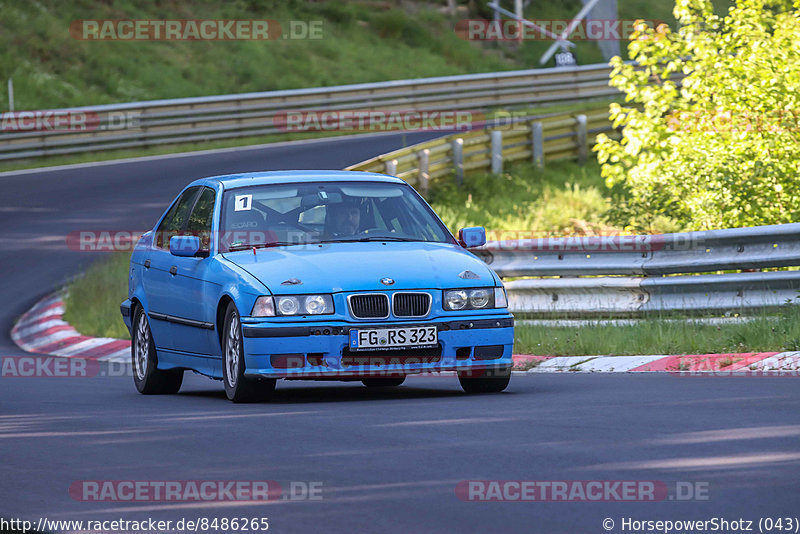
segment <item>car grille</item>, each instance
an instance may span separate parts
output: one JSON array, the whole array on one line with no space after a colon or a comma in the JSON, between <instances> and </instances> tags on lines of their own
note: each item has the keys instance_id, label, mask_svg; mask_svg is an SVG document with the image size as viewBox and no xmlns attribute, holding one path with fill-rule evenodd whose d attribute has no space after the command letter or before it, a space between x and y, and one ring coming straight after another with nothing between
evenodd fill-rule
<instances>
[{"instance_id":1,"label":"car grille","mask_svg":"<svg viewBox=\"0 0 800 534\"><path fill-rule=\"evenodd\" d=\"M393 314L398 317L421 317L427 315L430 306L431 296L427 293L396 293L393 297Z\"/></svg>"},{"instance_id":2,"label":"car grille","mask_svg":"<svg viewBox=\"0 0 800 534\"><path fill-rule=\"evenodd\" d=\"M387 295L380 293L365 294L353 295L349 297L350 310L353 317L360 318L385 318L389 316L389 300Z\"/></svg>"}]
</instances>

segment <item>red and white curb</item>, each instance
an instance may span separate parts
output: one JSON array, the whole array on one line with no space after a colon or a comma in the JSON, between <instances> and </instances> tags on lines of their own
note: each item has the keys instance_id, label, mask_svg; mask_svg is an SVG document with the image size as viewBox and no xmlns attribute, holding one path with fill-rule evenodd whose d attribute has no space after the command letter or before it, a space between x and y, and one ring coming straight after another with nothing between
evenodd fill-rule
<instances>
[{"instance_id":1,"label":"red and white curb","mask_svg":"<svg viewBox=\"0 0 800 534\"><path fill-rule=\"evenodd\" d=\"M532 362L536 365L526 372L530 373L553 372L656 372L685 373L724 373L739 374L769 372L791 372L800 377L800 352L790 352L737 353L717 354L681 355L615 356L566 356L550 357L515 355L515 360L518 366L523 362Z\"/></svg>"},{"instance_id":2,"label":"red and white curb","mask_svg":"<svg viewBox=\"0 0 800 534\"><path fill-rule=\"evenodd\" d=\"M517 369L535 365L527 370L517 370L514 374L574 372L608 373L613 372L729 373L789 371L800 377L800 351L794 352L735 353L729 354L622 356L559 356L513 355ZM110 338L98 338L82 335L61 318L64 312L63 294L59 293L42 299L20 318L11 331L11 337L20 348L28 352L63 357L126 363L130 363L130 341Z\"/></svg>"},{"instance_id":3,"label":"red and white curb","mask_svg":"<svg viewBox=\"0 0 800 534\"><path fill-rule=\"evenodd\" d=\"M11 331L12 340L23 350L28 352L56 356L115 362L130 362L130 341L110 338L99 338L81 335L69 324L62 319L64 311L63 294L55 294L42 299L20 318Z\"/></svg>"}]
</instances>

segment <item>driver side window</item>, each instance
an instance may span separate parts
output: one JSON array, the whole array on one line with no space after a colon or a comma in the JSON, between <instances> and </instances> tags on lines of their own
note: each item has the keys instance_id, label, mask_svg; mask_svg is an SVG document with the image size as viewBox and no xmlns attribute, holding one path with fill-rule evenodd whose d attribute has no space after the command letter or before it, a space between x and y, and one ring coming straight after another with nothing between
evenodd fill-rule
<instances>
[{"instance_id":1,"label":"driver side window","mask_svg":"<svg viewBox=\"0 0 800 534\"><path fill-rule=\"evenodd\" d=\"M168 249L170 238L175 235L179 235L187 220L195 199L200 189L199 185L186 190L173 205L163 219L157 230L156 237L156 246L163 249Z\"/></svg>"},{"instance_id":2,"label":"driver side window","mask_svg":"<svg viewBox=\"0 0 800 534\"><path fill-rule=\"evenodd\" d=\"M188 234L199 237L200 241L200 251L207 253L210 251L210 244L215 197L215 193L212 188L204 187L189 217L186 229Z\"/></svg>"}]
</instances>

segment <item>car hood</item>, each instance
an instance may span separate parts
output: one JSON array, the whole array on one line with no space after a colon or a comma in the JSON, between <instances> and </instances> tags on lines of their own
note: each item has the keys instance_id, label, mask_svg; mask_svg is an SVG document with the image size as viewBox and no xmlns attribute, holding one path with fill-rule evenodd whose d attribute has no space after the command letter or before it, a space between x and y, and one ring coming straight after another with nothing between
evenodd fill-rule
<instances>
[{"instance_id":1,"label":"car hood","mask_svg":"<svg viewBox=\"0 0 800 534\"><path fill-rule=\"evenodd\" d=\"M254 254L252 249L223 254L225 258L251 273L274 294L293 294L395 289L475 287L496 285L494 273L483 261L459 246L443 243L405 242L360 242L356 243L335 243L319 245L303 245L260 249ZM460 278L459 274L470 270L477 278ZM385 285L380 282L384 277L393 279L395 284ZM301 280L301 284L292 285L284 282L290 279Z\"/></svg>"}]
</instances>

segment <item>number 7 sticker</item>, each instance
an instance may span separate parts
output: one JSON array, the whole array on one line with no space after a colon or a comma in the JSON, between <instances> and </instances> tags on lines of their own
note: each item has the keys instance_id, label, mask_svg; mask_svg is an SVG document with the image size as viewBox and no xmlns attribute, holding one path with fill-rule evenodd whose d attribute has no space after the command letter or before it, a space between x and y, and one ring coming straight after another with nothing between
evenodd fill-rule
<instances>
[{"instance_id":1,"label":"number 7 sticker","mask_svg":"<svg viewBox=\"0 0 800 534\"><path fill-rule=\"evenodd\" d=\"M251 210L252 204L252 194L245 195L239 195L235 196L235 211L246 211Z\"/></svg>"}]
</instances>

